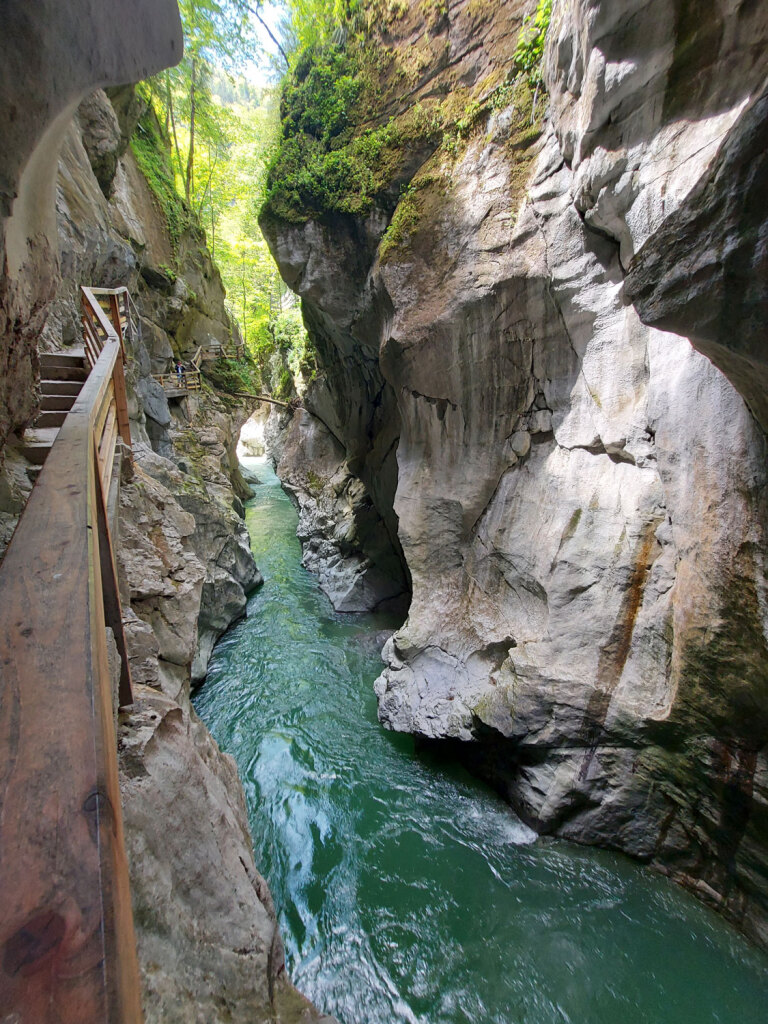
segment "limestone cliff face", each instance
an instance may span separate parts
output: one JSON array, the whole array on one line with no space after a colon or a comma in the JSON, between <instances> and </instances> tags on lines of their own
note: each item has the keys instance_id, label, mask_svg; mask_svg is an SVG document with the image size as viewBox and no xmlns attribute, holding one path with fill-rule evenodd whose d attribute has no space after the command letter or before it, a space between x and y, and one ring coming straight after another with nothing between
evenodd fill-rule
<instances>
[{"instance_id":1,"label":"limestone cliff face","mask_svg":"<svg viewBox=\"0 0 768 1024\"><path fill-rule=\"evenodd\" d=\"M760 5L727 1L715 12L668 1L554 0L543 71L546 94L537 113L498 93L463 141L437 148L413 177L405 229L384 236L395 202L383 194L364 217L330 215L296 224L267 213L264 224L286 281L299 292L327 371L323 401L306 403L343 445L366 484L396 453L397 477L375 491L377 507L396 528L414 588L408 621L384 647L385 670L376 685L382 722L392 728L460 742L461 751L502 788L521 815L539 831L613 847L650 861L716 904L755 936L768 941L768 765L764 749L768 710L768 590L764 560L768 522L762 338L757 327L764 308L762 267L765 175L759 176L768 17ZM384 42L402 56L407 44L425 58L415 95L482 94L486 80L507 70L525 5L459 3L437 25L425 26L417 4L384 30Z\"/></svg>"},{"instance_id":2,"label":"limestone cliff face","mask_svg":"<svg viewBox=\"0 0 768 1024\"><path fill-rule=\"evenodd\" d=\"M401 607L407 599L408 583L399 555L363 481L351 471L347 451L321 419L304 409L297 409L292 418L285 426L278 445L269 447L282 483L299 508L298 536L302 544L304 566L317 574L320 587L327 594L337 611L352 612Z\"/></svg>"},{"instance_id":3,"label":"limestone cliff face","mask_svg":"<svg viewBox=\"0 0 768 1024\"><path fill-rule=\"evenodd\" d=\"M220 277L211 262L201 231L190 224L173 244L167 222L127 144L143 109L131 88L117 94L114 107L102 91L83 102L65 136L59 168L57 204L62 280L50 308L40 346L52 350L80 343L79 285L88 284L105 287L128 285L134 301L137 335L129 344L127 375L132 436L139 464L148 464L194 519L193 546L205 569L198 611L191 623L198 641L192 673L195 681L202 679L214 643L230 623L245 612L246 592L261 581L251 555L240 502L244 494L234 450L239 429L250 411L236 404L227 406L212 392L169 401L152 374L168 371L174 356L190 357L199 344L223 340L231 330ZM125 548L128 556L137 549L133 542ZM170 460L149 459L153 453Z\"/></svg>"}]
</instances>

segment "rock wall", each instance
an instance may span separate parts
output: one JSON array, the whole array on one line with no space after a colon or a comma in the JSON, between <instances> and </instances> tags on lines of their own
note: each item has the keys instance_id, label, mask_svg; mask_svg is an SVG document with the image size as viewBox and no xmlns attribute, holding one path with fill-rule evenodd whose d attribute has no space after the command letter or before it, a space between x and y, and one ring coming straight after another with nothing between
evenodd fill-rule
<instances>
[{"instance_id":1,"label":"rock wall","mask_svg":"<svg viewBox=\"0 0 768 1024\"><path fill-rule=\"evenodd\" d=\"M37 343L58 279L56 232L53 199L60 145L78 103L95 88L136 81L180 60L182 51L181 25L175 0L135 0L133 16L126 20L122 4L112 0L97 5L81 0L65 5L49 0L30 5L24 0L6 0L3 11L3 31L0 50L0 135L4 141L0 157L0 454L10 433L23 428L36 412Z\"/></svg>"},{"instance_id":2,"label":"rock wall","mask_svg":"<svg viewBox=\"0 0 768 1024\"><path fill-rule=\"evenodd\" d=\"M227 584L218 598L215 572L225 572L229 540L227 519L199 489L189 489L189 477L168 460L148 450L139 459L132 482L122 487L118 560L124 595L126 636L136 697L133 707L120 715L120 780L146 1024L297 1021L334 1023L316 1011L291 985L286 976L282 943L268 886L255 867L243 792L234 759L222 753L190 705L189 692L194 663L201 657L197 626L201 620L225 628L242 610ZM213 556L223 536L227 537L216 562Z\"/></svg>"},{"instance_id":3,"label":"rock wall","mask_svg":"<svg viewBox=\"0 0 768 1024\"><path fill-rule=\"evenodd\" d=\"M492 779L536 830L623 850L673 875L762 941L768 941L768 764L765 753L768 666L766 449L761 321L765 175L760 176L768 17L759 5L728 0L715 11L669 1L554 0L543 70L546 95L532 111L508 72L522 15L534 5L457 2L438 24L425 25L417 3L376 31L394 57L421 55L423 72L413 96L482 95L488 78L509 82L465 132L450 131L411 180L406 228L392 245L393 202L383 194L364 217L336 215L290 224L267 209L263 224L286 281L298 291L326 371L327 394L310 408L328 427L366 483L396 450L397 477L373 497L385 521L394 522L414 587L409 619L384 648L385 670L376 685L382 722L392 728L457 743L462 755Z\"/></svg>"},{"instance_id":4,"label":"rock wall","mask_svg":"<svg viewBox=\"0 0 768 1024\"><path fill-rule=\"evenodd\" d=\"M299 511L298 536L302 544L304 566L317 574L319 584L339 612L359 612L377 609L407 607L409 585L398 551L394 550L390 537L363 481L352 473L346 450L320 419L301 407L286 425L275 466L282 484L297 504Z\"/></svg>"}]
</instances>

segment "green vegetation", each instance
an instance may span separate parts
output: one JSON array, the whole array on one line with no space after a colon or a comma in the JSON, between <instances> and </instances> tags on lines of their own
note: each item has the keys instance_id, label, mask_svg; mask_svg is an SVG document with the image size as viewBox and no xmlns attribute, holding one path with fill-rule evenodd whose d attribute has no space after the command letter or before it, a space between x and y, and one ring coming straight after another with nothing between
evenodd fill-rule
<instances>
[{"instance_id":1,"label":"green vegetation","mask_svg":"<svg viewBox=\"0 0 768 1024\"><path fill-rule=\"evenodd\" d=\"M282 281L257 223L257 208L263 194L267 159L279 127L277 98L273 89L253 85L240 74L243 66L253 59L258 45L254 27L259 18L260 0L180 0L186 52L180 64L139 85L139 91L148 106L132 141L135 156L166 218L175 256L185 231L190 236L204 228L208 247L222 275L230 316L237 322L250 362L241 365L219 363L210 368L209 380L224 391L280 391L281 397L291 397L314 373L314 359L295 300ZM172 284L179 268L175 265L162 270ZM321 23L312 16L313 30Z\"/></svg>"},{"instance_id":2,"label":"green vegetation","mask_svg":"<svg viewBox=\"0 0 768 1024\"><path fill-rule=\"evenodd\" d=\"M394 213L379 250L382 260L393 258L450 185L451 166L496 109L513 108L504 139L513 169L513 192L528 179L531 144L540 134L541 116L536 117L545 39L551 16L551 0L542 0L523 26L507 75L500 68L471 88L456 88L390 117L395 98L418 81L435 54L434 36L448 13L445 0L421 0L419 11L431 29L424 42L407 50L384 44L379 31L413 15L404 0L286 0L275 60L284 75L279 100L274 90L249 84L240 71L259 49L254 26L261 21L261 0L180 0L185 30L185 55L178 67L162 73L140 87L149 105L131 145L166 216L174 248L197 221L206 228L208 246L226 284L228 307L253 362L250 370L253 386L285 398L303 388L316 372L316 361L297 305L280 278L258 225L258 216L299 223L329 215L364 215L375 206ZM429 172L412 172L434 153ZM236 385L220 369L221 387Z\"/></svg>"},{"instance_id":3,"label":"green vegetation","mask_svg":"<svg viewBox=\"0 0 768 1024\"><path fill-rule=\"evenodd\" d=\"M383 264L402 248L417 226L423 212L424 200L424 193L434 187L444 190L444 183L438 175L427 173L421 175L402 189L399 201L391 221L383 237L379 247L379 257Z\"/></svg>"},{"instance_id":4,"label":"green vegetation","mask_svg":"<svg viewBox=\"0 0 768 1024\"><path fill-rule=\"evenodd\" d=\"M252 359L233 360L221 358L212 363L204 363L202 368L204 375L208 380L219 392L234 396L241 393L257 394L260 389L257 369Z\"/></svg>"},{"instance_id":5,"label":"green vegetation","mask_svg":"<svg viewBox=\"0 0 768 1024\"><path fill-rule=\"evenodd\" d=\"M467 141L495 109L513 105L515 113L510 152L520 153L541 134L536 114L545 41L551 17L552 0L540 0L536 11L524 21L509 73L465 90L455 89L443 102L414 107L406 113L384 120L384 96L396 81L416 82L423 69L424 54L414 51L389 53L374 36L376 23L388 25L403 15L404 7L385 0L360 0L330 42L310 45L298 54L282 90L280 139L267 171L263 216L299 223L328 214L364 214L377 202L391 210L401 189L398 208L383 243L382 257L392 253L414 228L419 215L421 185L403 189L408 179L407 162L419 151L426 157L440 146L447 156L456 159ZM421 11L430 24L438 24L445 12L444 0L422 0Z\"/></svg>"},{"instance_id":6,"label":"green vegetation","mask_svg":"<svg viewBox=\"0 0 768 1024\"><path fill-rule=\"evenodd\" d=\"M321 69L316 76L306 75L317 83L316 89L290 89L281 143L268 169L264 210L266 214L299 223L328 212L359 214L367 212L377 197L384 196L398 176L405 156L419 147L434 148L441 139L442 120L436 108L428 109L418 104L399 118L391 118L379 128L367 128L352 137L344 117L337 115L340 94L357 95L362 86L349 86L349 57L340 57L336 47L309 56ZM329 72L334 68L345 68L344 74L334 80ZM331 111L331 120L323 120L323 111ZM312 130L302 129L300 125L312 126Z\"/></svg>"},{"instance_id":7,"label":"green vegetation","mask_svg":"<svg viewBox=\"0 0 768 1024\"><path fill-rule=\"evenodd\" d=\"M542 73L542 66L545 42L551 18L552 0L539 0L537 8L533 15L526 18L518 41L513 59L515 66L520 73L526 75L531 91L537 91L543 86Z\"/></svg>"},{"instance_id":8,"label":"green vegetation","mask_svg":"<svg viewBox=\"0 0 768 1024\"><path fill-rule=\"evenodd\" d=\"M131 147L138 164L144 175L151 190L165 217L173 250L176 254L181 235L189 220L188 211L176 188L170 162L167 141L163 136L162 130L151 106L140 120L131 141ZM168 275L171 282L175 277L175 268L162 268L168 270Z\"/></svg>"}]
</instances>

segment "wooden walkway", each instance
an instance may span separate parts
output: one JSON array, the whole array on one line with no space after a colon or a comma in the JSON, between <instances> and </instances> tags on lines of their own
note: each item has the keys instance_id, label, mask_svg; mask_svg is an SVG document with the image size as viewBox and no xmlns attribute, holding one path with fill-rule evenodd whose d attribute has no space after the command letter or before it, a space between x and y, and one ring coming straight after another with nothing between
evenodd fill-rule
<instances>
[{"instance_id":1,"label":"wooden walkway","mask_svg":"<svg viewBox=\"0 0 768 1024\"><path fill-rule=\"evenodd\" d=\"M200 372L195 370L189 371L185 370L181 376L175 371L167 374L153 375L153 379L163 387L167 397L172 398L185 397L189 392L201 390L201 377Z\"/></svg>"},{"instance_id":2,"label":"wooden walkway","mask_svg":"<svg viewBox=\"0 0 768 1024\"><path fill-rule=\"evenodd\" d=\"M139 1024L143 1020L118 781L113 689L105 630L111 629L120 659L119 704L131 704L132 694L107 506L119 445L130 459L130 434L124 381L123 308L127 308L127 293L82 289L84 357L90 371L68 409L46 410L63 413L62 423L38 429L56 431L42 470L0 567L0 946L0 1019L23 1024ZM100 306L106 296L110 316Z\"/></svg>"}]
</instances>

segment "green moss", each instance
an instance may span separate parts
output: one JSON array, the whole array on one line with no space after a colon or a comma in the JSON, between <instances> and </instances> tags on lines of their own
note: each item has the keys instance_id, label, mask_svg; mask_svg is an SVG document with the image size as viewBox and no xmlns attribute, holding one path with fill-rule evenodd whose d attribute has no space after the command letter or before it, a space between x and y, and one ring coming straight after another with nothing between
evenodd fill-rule
<instances>
[{"instance_id":1,"label":"green moss","mask_svg":"<svg viewBox=\"0 0 768 1024\"><path fill-rule=\"evenodd\" d=\"M365 27L344 46L314 47L304 52L283 91L281 139L267 173L265 198L261 211L262 218L301 223L330 214L364 215L376 204L395 213L383 245L382 257L390 256L417 225L421 204L418 191L397 192L409 180L411 168L441 146L444 155L456 158L473 135L483 127L494 110L514 105L515 117L507 146L514 165L512 182L515 195L526 183L532 157L527 151L540 135L544 103L537 103L541 87L541 60L551 12L551 0L541 0L534 15L523 23L513 61L495 69L473 88L455 87L443 101L432 99L390 119L384 113L421 79L428 64L435 59L434 41L411 46L383 46L375 31L400 16L398 4L389 0L370 0L364 5ZM429 23L439 24L447 12L446 0L421 0L420 12ZM500 7L500 0L472 0L479 18Z\"/></svg>"},{"instance_id":2,"label":"green moss","mask_svg":"<svg viewBox=\"0 0 768 1024\"><path fill-rule=\"evenodd\" d=\"M433 28L442 23L448 14L448 0L421 0L419 5L422 15L430 28Z\"/></svg>"},{"instance_id":3,"label":"green moss","mask_svg":"<svg viewBox=\"0 0 768 1024\"><path fill-rule=\"evenodd\" d=\"M174 255L178 252L179 241L190 220L189 213L175 186L168 153L159 124L153 113L150 109L141 118L131 139L131 147L137 162L165 218ZM171 280L175 279L175 273L171 268L167 268Z\"/></svg>"},{"instance_id":4,"label":"green moss","mask_svg":"<svg viewBox=\"0 0 768 1024\"><path fill-rule=\"evenodd\" d=\"M281 142L268 170L266 192L262 214L298 224L328 212L359 214L367 212L376 198L384 194L396 179L409 152L421 145L427 146L439 144L442 123L436 109L417 105L402 115L374 128L363 129L354 134L351 125L363 87L362 78L351 75L355 65L351 57L335 47L306 53L299 63L293 83L286 90Z\"/></svg>"},{"instance_id":5,"label":"green moss","mask_svg":"<svg viewBox=\"0 0 768 1024\"><path fill-rule=\"evenodd\" d=\"M258 384L254 374L255 367L252 362L245 360L231 360L219 358L212 363L203 363L203 373L209 380L220 394L223 399L228 395L235 395L242 392L256 393L258 389Z\"/></svg>"},{"instance_id":6,"label":"green moss","mask_svg":"<svg viewBox=\"0 0 768 1024\"><path fill-rule=\"evenodd\" d=\"M515 66L519 73L527 77L530 87L535 90L542 86L542 67L545 42L551 18L552 0L539 0L537 8L533 15L525 18L520 34L513 59Z\"/></svg>"},{"instance_id":7,"label":"green moss","mask_svg":"<svg viewBox=\"0 0 768 1024\"><path fill-rule=\"evenodd\" d=\"M307 482L310 492L315 495L319 494L323 490L324 482L314 470L310 469L307 472Z\"/></svg>"},{"instance_id":8,"label":"green moss","mask_svg":"<svg viewBox=\"0 0 768 1024\"><path fill-rule=\"evenodd\" d=\"M423 211L423 192L432 186L441 183L441 179L435 174L425 174L402 189L400 199L390 223L380 243L379 256L382 263L392 258L395 253L402 249L410 236L416 229Z\"/></svg>"}]
</instances>

